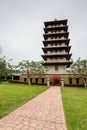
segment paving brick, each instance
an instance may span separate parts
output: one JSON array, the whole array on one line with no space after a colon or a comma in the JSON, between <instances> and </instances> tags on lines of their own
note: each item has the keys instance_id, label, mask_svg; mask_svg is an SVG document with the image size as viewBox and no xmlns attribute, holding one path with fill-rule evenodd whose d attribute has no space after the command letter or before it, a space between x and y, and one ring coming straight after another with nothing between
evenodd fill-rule
<instances>
[{"instance_id":1,"label":"paving brick","mask_svg":"<svg viewBox=\"0 0 87 130\"><path fill-rule=\"evenodd\" d=\"M0 130L67 130L66 125L64 113L62 101L61 97L60 88L61 87L56 86L55 87L51 87L47 90L35 98L25 104L16 110L11 113L7 116L0 120Z\"/></svg>"}]
</instances>

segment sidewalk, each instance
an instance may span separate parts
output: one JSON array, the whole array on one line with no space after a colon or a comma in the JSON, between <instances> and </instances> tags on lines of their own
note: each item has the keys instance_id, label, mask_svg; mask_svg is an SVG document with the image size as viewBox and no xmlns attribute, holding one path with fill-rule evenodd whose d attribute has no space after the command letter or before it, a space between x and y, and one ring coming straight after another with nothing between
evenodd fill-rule
<instances>
[{"instance_id":1,"label":"sidewalk","mask_svg":"<svg viewBox=\"0 0 87 130\"><path fill-rule=\"evenodd\" d=\"M11 113L7 116L0 120L0 130L67 130L65 120L63 108L62 102L61 98L60 87L50 87L50 88L35 98L28 102L24 105L19 108Z\"/></svg>"}]
</instances>

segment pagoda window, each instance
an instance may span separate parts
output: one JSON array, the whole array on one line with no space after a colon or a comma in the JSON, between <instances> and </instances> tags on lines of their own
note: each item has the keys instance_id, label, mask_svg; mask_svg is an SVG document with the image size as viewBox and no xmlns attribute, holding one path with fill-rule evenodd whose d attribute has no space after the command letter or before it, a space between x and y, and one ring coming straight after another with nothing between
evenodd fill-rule
<instances>
[{"instance_id":1,"label":"pagoda window","mask_svg":"<svg viewBox=\"0 0 87 130\"><path fill-rule=\"evenodd\" d=\"M61 45L61 43L58 44Z\"/></svg>"},{"instance_id":2,"label":"pagoda window","mask_svg":"<svg viewBox=\"0 0 87 130\"><path fill-rule=\"evenodd\" d=\"M44 84L44 78L42 78L42 84Z\"/></svg>"},{"instance_id":3,"label":"pagoda window","mask_svg":"<svg viewBox=\"0 0 87 130\"><path fill-rule=\"evenodd\" d=\"M53 50L49 51L52 52L53 52Z\"/></svg>"},{"instance_id":4,"label":"pagoda window","mask_svg":"<svg viewBox=\"0 0 87 130\"><path fill-rule=\"evenodd\" d=\"M59 52L62 52L64 50L59 50Z\"/></svg>"},{"instance_id":5,"label":"pagoda window","mask_svg":"<svg viewBox=\"0 0 87 130\"><path fill-rule=\"evenodd\" d=\"M14 75L14 80L19 80L20 78L20 76L16 75Z\"/></svg>"},{"instance_id":6,"label":"pagoda window","mask_svg":"<svg viewBox=\"0 0 87 130\"><path fill-rule=\"evenodd\" d=\"M76 78L76 84L79 84L79 78Z\"/></svg>"},{"instance_id":7,"label":"pagoda window","mask_svg":"<svg viewBox=\"0 0 87 130\"><path fill-rule=\"evenodd\" d=\"M60 59L63 59L63 57L60 57Z\"/></svg>"},{"instance_id":8,"label":"pagoda window","mask_svg":"<svg viewBox=\"0 0 87 130\"><path fill-rule=\"evenodd\" d=\"M32 78L30 78L30 82L32 83Z\"/></svg>"},{"instance_id":9,"label":"pagoda window","mask_svg":"<svg viewBox=\"0 0 87 130\"><path fill-rule=\"evenodd\" d=\"M56 49L55 52L58 52Z\"/></svg>"},{"instance_id":10,"label":"pagoda window","mask_svg":"<svg viewBox=\"0 0 87 130\"><path fill-rule=\"evenodd\" d=\"M58 31L55 30L54 32L56 33Z\"/></svg>"},{"instance_id":11,"label":"pagoda window","mask_svg":"<svg viewBox=\"0 0 87 130\"><path fill-rule=\"evenodd\" d=\"M55 71L58 71L58 66L56 64L55 69Z\"/></svg>"},{"instance_id":12,"label":"pagoda window","mask_svg":"<svg viewBox=\"0 0 87 130\"><path fill-rule=\"evenodd\" d=\"M69 84L72 84L72 78L69 78Z\"/></svg>"},{"instance_id":13,"label":"pagoda window","mask_svg":"<svg viewBox=\"0 0 87 130\"><path fill-rule=\"evenodd\" d=\"M61 39L61 36L57 37L60 39Z\"/></svg>"},{"instance_id":14,"label":"pagoda window","mask_svg":"<svg viewBox=\"0 0 87 130\"><path fill-rule=\"evenodd\" d=\"M55 28L57 25L58 24L55 24Z\"/></svg>"},{"instance_id":15,"label":"pagoda window","mask_svg":"<svg viewBox=\"0 0 87 130\"><path fill-rule=\"evenodd\" d=\"M38 78L35 78L36 83L38 83Z\"/></svg>"},{"instance_id":16,"label":"pagoda window","mask_svg":"<svg viewBox=\"0 0 87 130\"><path fill-rule=\"evenodd\" d=\"M57 39L57 37L54 38Z\"/></svg>"},{"instance_id":17,"label":"pagoda window","mask_svg":"<svg viewBox=\"0 0 87 130\"><path fill-rule=\"evenodd\" d=\"M26 83L27 79L28 78L24 78L24 82Z\"/></svg>"}]
</instances>

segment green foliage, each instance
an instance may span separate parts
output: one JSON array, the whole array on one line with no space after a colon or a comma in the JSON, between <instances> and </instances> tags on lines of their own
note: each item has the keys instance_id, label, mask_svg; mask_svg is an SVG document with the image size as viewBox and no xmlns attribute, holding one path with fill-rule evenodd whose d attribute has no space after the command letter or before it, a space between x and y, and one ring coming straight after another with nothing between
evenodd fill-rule
<instances>
[{"instance_id":1,"label":"green foliage","mask_svg":"<svg viewBox=\"0 0 87 130\"><path fill-rule=\"evenodd\" d=\"M1 60L0 58L0 80L1 78L1 77L7 75L7 70L6 61L2 58Z\"/></svg>"},{"instance_id":2,"label":"green foliage","mask_svg":"<svg viewBox=\"0 0 87 130\"><path fill-rule=\"evenodd\" d=\"M79 77L86 77L87 75L87 60L85 59L86 60L81 60L79 57L76 62L73 62L73 63L70 67L68 71L71 73L78 74L79 74Z\"/></svg>"},{"instance_id":3,"label":"green foliage","mask_svg":"<svg viewBox=\"0 0 87 130\"><path fill-rule=\"evenodd\" d=\"M34 75L39 75L40 77L45 75L47 71L47 69L39 62L35 62L33 61L29 62L28 60L24 60L24 61L19 62L17 68L19 68L20 71L24 73L24 71L27 75L27 81L29 85L31 84L30 81L30 77Z\"/></svg>"},{"instance_id":4,"label":"green foliage","mask_svg":"<svg viewBox=\"0 0 87 130\"><path fill-rule=\"evenodd\" d=\"M20 73L20 70L17 69L16 65L11 65L8 61L7 66L7 73L9 77L9 75L12 76L13 74Z\"/></svg>"},{"instance_id":5,"label":"green foliage","mask_svg":"<svg viewBox=\"0 0 87 130\"><path fill-rule=\"evenodd\" d=\"M62 95L63 103L65 114L67 124L68 130L86 130L87 128L87 90L83 88L69 87L64 87L66 88L62 88L61 91Z\"/></svg>"},{"instance_id":6,"label":"green foliage","mask_svg":"<svg viewBox=\"0 0 87 130\"><path fill-rule=\"evenodd\" d=\"M29 86L22 84L11 84L5 83L3 84L4 83L0 84L0 118L1 118L5 116L14 110L17 109L17 108L25 103L35 97L39 94L46 90L48 88L45 86L31 86L27 87Z\"/></svg>"},{"instance_id":7,"label":"green foliage","mask_svg":"<svg viewBox=\"0 0 87 130\"><path fill-rule=\"evenodd\" d=\"M82 60L79 58L78 58L76 62L73 62L73 63L67 71L68 71L70 75L73 74L74 74L75 77L78 76L78 78L81 78L84 84L85 88L87 87L87 60L86 59Z\"/></svg>"},{"instance_id":8,"label":"green foliage","mask_svg":"<svg viewBox=\"0 0 87 130\"><path fill-rule=\"evenodd\" d=\"M33 61L29 62L29 60L26 60L19 62L17 67L18 67L21 72L27 71L26 72L30 75L39 74L43 75L41 74L46 74L47 70L40 62L35 62Z\"/></svg>"},{"instance_id":9,"label":"green foliage","mask_svg":"<svg viewBox=\"0 0 87 130\"><path fill-rule=\"evenodd\" d=\"M7 78L12 76L14 73L18 73L19 72L16 68L15 65L11 65L10 63L10 59L8 62L4 59L6 58L1 58L0 61L0 80L3 76L3 78L7 79Z\"/></svg>"}]
</instances>

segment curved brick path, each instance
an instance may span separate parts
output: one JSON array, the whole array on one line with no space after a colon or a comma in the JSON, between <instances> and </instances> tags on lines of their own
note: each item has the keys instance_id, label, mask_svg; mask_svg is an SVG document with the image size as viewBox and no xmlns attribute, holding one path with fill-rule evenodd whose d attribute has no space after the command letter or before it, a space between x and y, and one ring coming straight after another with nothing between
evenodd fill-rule
<instances>
[{"instance_id":1,"label":"curved brick path","mask_svg":"<svg viewBox=\"0 0 87 130\"><path fill-rule=\"evenodd\" d=\"M11 113L7 116L0 120L0 130L67 130L65 120L64 114L63 107L61 99L60 87L50 87L50 88L35 98L28 102L24 105Z\"/></svg>"}]
</instances>

